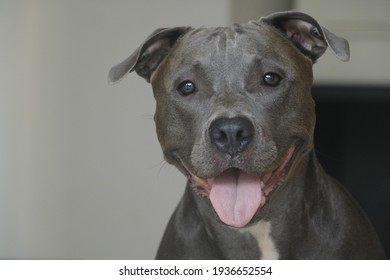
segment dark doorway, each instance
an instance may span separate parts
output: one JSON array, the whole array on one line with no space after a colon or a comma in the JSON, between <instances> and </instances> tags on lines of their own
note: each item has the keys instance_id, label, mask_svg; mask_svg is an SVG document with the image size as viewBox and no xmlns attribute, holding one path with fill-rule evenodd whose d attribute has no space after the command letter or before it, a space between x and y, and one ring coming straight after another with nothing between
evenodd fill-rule
<instances>
[{"instance_id":1,"label":"dark doorway","mask_svg":"<svg viewBox=\"0 0 390 280\"><path fill-rule=\"evenodd\" d=\"M376 229L388 256L390 256L390 88L333 86L314 86L312 92L316 101L317 121L315 136L315 147L318 158L328 173L340 181L353 195L361 205L368 215Z\"/></svg>"}]
</instances>

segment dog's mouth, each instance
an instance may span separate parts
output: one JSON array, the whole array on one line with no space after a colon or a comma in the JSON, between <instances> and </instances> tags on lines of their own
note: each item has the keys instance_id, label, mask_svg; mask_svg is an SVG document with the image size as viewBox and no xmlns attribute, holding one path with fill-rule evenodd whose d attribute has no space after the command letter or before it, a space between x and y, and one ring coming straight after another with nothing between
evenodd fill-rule
<instances>
[{"instance_id":1,"label":"dog's mouth","mask_svg":"<svg viewBox=\"0 0 390 280\"><path fill-rule=\"evenodd\" d=\"M222 222L230 226L240 228L246 226L260 209L265 205L268 197L275 189L283 183L287 176L296 147L294 144L287 151L279 166L270 172L265 173L260 176L256 176L248 174L237 168L230 168L225 170L216 177L205 179L200 178L193 174L187 169L188 177L191 183L194 192L204 197L208 197L217 215Z\"/></svg>"}]
</instances>

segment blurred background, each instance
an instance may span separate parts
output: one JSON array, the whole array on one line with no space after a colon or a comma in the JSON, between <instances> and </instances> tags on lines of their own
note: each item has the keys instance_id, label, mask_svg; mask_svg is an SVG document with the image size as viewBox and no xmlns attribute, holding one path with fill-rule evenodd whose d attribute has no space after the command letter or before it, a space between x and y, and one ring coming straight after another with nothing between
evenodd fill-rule
<instances>
[{"instance_id":1,"label":"blurred background","mask_svg":"<svg viewBox=\"0 0 390 280\"><path fill-rule=\"evenodd\" d=\"M313 90L318 112L316 138L318 155L327 170L345 184L368 213L389 253L390 219L390 123L390 1L384 0L273 1L261 0L196 0L131 0L98 1L90 0L0 0L0 259L153 259L166 224L184 190L185 178L174 168L165 163L156 137L153 117L155 104L150 86L136 75L130 75L119 84L110 87L106 81L110 67L128 57L151 32L160 27L190 25L195 27L228 25L234 22L245 22L279 10L297 9L310 14L331 31L348 39L351 47L351 62L342 63L328 51L314 67L315 83Z\"/></svg>"}]
</instances>

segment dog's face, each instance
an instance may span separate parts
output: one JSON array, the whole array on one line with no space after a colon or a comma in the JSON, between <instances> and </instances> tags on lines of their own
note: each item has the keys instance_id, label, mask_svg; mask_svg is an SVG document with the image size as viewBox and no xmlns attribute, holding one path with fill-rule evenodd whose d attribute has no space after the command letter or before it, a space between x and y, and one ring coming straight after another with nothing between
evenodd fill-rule
<instances>
[{"instance_id":1,"label":"dog's face","mask_svg":"<svg viewBox=\"0 0 390 280\"><path fill-rule=\"evenodd\" d=\"M220 217L225 223L239 227L247 224L265 201L266 195L286 178L288 169L296 155L312 149L312 138L315 120L314 105L310 92L312 81L312 62L302 54L273 28L266 25L245 25L228 28L194 30L185 34L153 75L151 81L157 103L155 118L157 134L167 161L176 166L188 176L196 192L210 199ZM232 205L224 205L229 199L234 200L238 194L227 195L230 189L247 188L240 195L247 201L235 211L231 211ZM224 140L229 147L229 140L239 142L231 147L223 148ZM230 132L233 136L228 139L229 126L236 126L236 131ZM215 140L219 137L227 139Z\"/></svg>"},{"instance_id":2,"label":"dog's face","mask_svg":"<svg viewBox=\"0 0 390 280\"><path fill-rule=\"evenodd\" d=\"M312 64L325 50L330 41L328 37L335 35L323 29L309 16L298 13L280 13L256 22L223 28L179 28L158 30L128 59L117 67L117 76L134 69L151 83L157 104L155 118L157 133L166 160L174 165L188 177L195 193L209 200L217 215L223 223L236 227L246 226L257 217L268 196L288 178L289 171L300 158L312 150L313 134L315 121L314 104L310 92L312 81ZM336 52L342 59L348 57L344 39L335 36Z\"/></svg>"}]
</instances>

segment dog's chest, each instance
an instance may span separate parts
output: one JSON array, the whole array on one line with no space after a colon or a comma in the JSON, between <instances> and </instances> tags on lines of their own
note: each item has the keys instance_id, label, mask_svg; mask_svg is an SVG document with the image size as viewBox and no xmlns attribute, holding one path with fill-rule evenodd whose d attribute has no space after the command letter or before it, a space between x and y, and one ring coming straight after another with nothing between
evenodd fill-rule
<instances>
[{"instance_id":1,"label":"dog's chest","mask_svg":"<svg viewBox=\"0 0 390 280\"><path fill-rule=\"evenodd\" d=\"M260 259L267 260L273 260L279 258L279 253L276 248L276 246L272 238L271 233L271 223L268 221L261 221L257 223L257 224L244 229L240 229L240 232L250 234L257 242L258 247L261 254Z\"/></svg>"}]
</instances>

